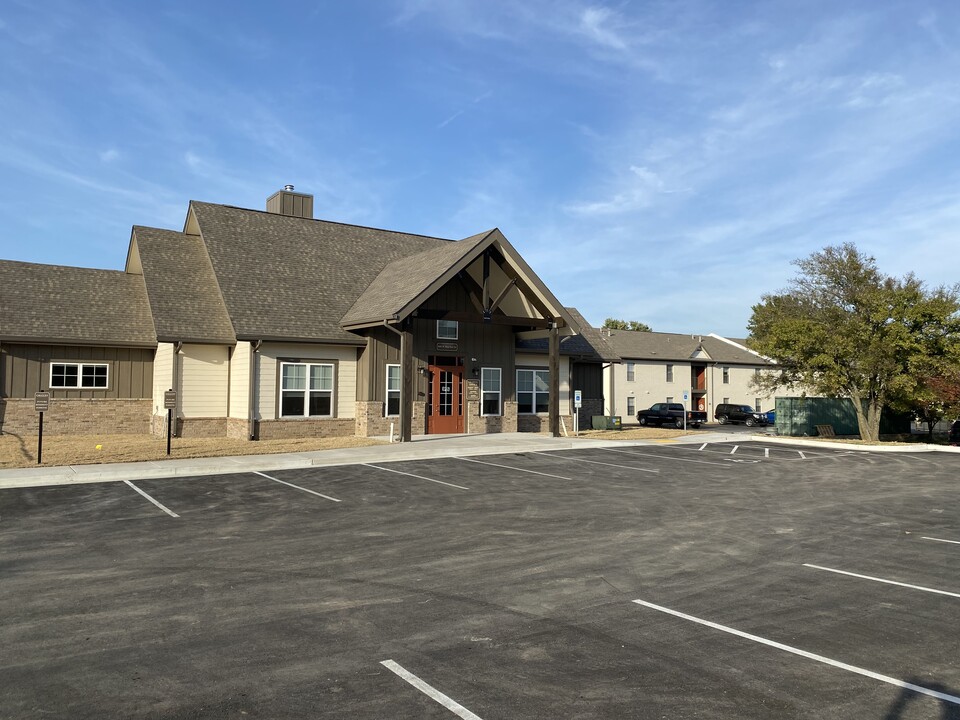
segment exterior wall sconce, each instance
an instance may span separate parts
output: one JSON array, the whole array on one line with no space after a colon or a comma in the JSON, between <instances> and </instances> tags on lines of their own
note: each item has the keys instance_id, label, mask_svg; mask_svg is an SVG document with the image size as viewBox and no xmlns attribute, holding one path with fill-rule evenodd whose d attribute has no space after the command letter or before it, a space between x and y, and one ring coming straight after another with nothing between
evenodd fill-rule
<instances>
[{"instance_id":1,"label":"exterior wall sconce","mask_svg":"<svg viewBox=\"0 0 960 720\"><path fill-rule=\"evenodd\" d=\"M422 366L418 368L418 370L419 374L423 377L427 377L429 373L429 372L426 367Z\"/></svg>"}]
</instances>

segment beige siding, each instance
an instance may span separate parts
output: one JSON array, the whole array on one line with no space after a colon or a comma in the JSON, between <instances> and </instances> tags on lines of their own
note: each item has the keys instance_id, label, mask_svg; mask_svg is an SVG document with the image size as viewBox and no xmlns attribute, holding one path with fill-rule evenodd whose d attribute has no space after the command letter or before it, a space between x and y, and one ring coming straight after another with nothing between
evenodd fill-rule
<instances>
[{"instance_id":1,"label":"beige siding","mask_svg":"<svg viewBox=\"0 0 960 720\"><path fill-rule=\"evenodd\" d=\"M317 361L328 361L335 363L335 396L336 418L354 418L356 413L357 381L357 348L353 346L344 346L272 343L264 343L260 350L259 391L259 416L263 419L279 419L278 405L279 365L280 360Z\"/></svg>"},{"instance_id":2,"label":"beige siding","mask_svg":"<svg viewBox=\"0 0 960 720\"><path fill-rule=\"evenodd\" d=\"M164 415L163 398L166 391L173 388L173 368L174 346L168 343L159 343L155 355L154 361L153 400L153 415Z\"/></svg>"},{"instance_id":3,"label":"beige siding","mask_svg":"<svg viewBox=\"0 0 960 720\"><path fill-rule=\"evenodd\" d=\"M238 342L230 360L230 368L229 417L245 419L249 418L250 386L250 358L252 353L251 344L247 342Z\"/></svg>"},{"instance_id":4,"label":"beige siding","mask_svg":"<svg viewBox=\"0 0 960 720\"><path fill-rule=\"evenodd\" d=\"M226 417L229 368L228 357L229 347L214 345L184 345L180 354L181 370L180 405L182 417L193 418Z\"/></svg>"}]
</instances>

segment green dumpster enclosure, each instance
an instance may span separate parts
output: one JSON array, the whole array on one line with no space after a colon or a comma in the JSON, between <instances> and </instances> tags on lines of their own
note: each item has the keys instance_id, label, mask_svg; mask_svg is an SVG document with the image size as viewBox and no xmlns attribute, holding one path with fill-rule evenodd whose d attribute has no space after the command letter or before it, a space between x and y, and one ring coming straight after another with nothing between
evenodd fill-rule
<instances>
[{"instance_id":1,"label":"green dumpster enclosure","mask_svg":"<svg viewBox=\"0 0 960 720\"><path fill-rule=\"evenodd\" d=\"M591 416L591 427L595 430L618 430L622 429L621 416Z\"/></svg>"},{"instance_id":2,"label":"green dumpster enclosure","mask_svg":"<svg viewBox=\"0 0 960 720\"><path fill-rule=\"evenodd\" d=\"M855 436L859 434L859 427L853 402L848 398L804 397L776 397L775 402L776 411L775 424L778 435L789 436L818 436L817 425L830 425L837 436ZM885 408L881 415L880 433L885 434L910 433L910 418L909 414L891 412Z\"/></svg>"}]
</instances>

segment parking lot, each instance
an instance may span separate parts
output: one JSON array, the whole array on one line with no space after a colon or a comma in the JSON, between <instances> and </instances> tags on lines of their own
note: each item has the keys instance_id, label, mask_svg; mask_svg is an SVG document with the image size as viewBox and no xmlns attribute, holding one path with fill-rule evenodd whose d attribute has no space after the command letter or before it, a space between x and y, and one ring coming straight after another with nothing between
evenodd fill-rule
<instances>
[{"instance_id":1,"label":"parking lot","mask_svg":"<svg viewBox=\"0 0 960 720\"><path fill-rule=\"evenodd\" d=\"M645 445L323 467L271 472L0 490L0 688L0 717L7 718L593 718L960 718L960 522L956 503L960 457L941 453L891 454L746 442Z\"/></svg>"}]
</instances>

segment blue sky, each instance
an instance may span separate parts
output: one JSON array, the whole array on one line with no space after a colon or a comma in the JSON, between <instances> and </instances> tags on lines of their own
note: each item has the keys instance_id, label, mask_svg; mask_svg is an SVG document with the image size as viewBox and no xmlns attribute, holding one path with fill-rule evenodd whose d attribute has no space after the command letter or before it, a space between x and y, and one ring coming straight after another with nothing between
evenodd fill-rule
<instances>
[{"instance_id":1,"label":"blue sky","mask_svg":"<svg viewBox=\"0 0 960 720\"><path fill-rule=\"evenodd\" d=\"M932 286L960 281L960 4L951 1L809 0L631 2L407 0L340 2L74 2L5 0L0 10L0 258L121 270L132 224L181 229L190 198L262 209L268 196L288 182L314 195L316 217L457 239L498 226L558 297L598 325L608 316L645 321L657 331L741 335L760 295L782 289L795 273L791 261L832 244L853 241L891 275L913 271Z\"/></svg>"}]
</instances>

